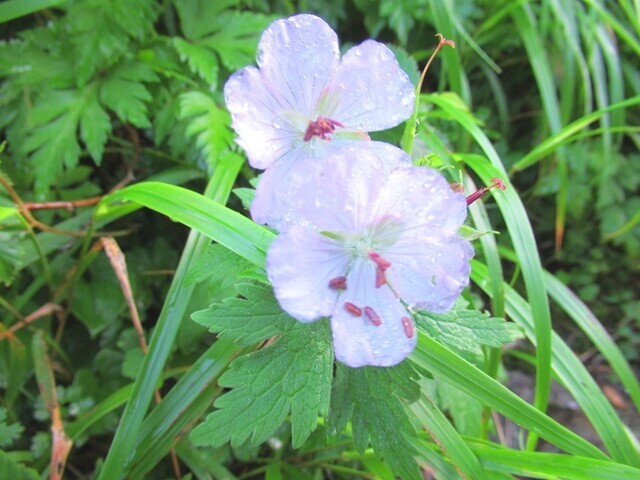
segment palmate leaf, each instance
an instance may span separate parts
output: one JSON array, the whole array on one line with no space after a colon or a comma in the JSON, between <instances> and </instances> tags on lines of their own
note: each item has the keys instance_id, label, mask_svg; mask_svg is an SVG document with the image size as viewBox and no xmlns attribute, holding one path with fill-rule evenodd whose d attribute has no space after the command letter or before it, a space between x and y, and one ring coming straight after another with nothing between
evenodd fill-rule
<instances>
[{"instance_id":1,"label":"palmate leaf","mask_svg":"<svg viewBox=\"0 0 640 480\"><path fill-rule=\"evenodd\" d=\"M6 207L0 207L0 282L7 286L11 285L20 265L24 252L22 244L19 240L19 235L18 231L6 231L3 229L19 230L23 229L20 220L20 215L17 209Z\"/></svg>"},{"instance_id":2,"label":"palmate leaf","mask_svg":"<svg viewBox=\"0 0 640 480\"><path fill-rule=\"evenodd\" d=\"M191 70L211 84L212 88L217 88L218 71L220 62L230 71L236 70L253 62L256 54L257 44L261 34L273 18L259 13L230 11L226 9L237 4L235 0L212 2L174 0L179 15L182 30L187 40L177 37L173 38L173 45L183 61L187 62Z\"/></svg>"},{"instance_id":3,"label":"palmate leaf","mask_svg":"<svg viewBox=\"0 0 640 480\"><path fill-rule=\"evenodd\" d=\"M410 441L418 436L403 404L403 399L410 402L419 399L420 389L416 381L418 375L408 362L404 362L394 367L388 368L366 367L354 369L337 363L327 427L330 435L334 436L343 431L350 417L352 422L353 439L356 449L362 453L371 441L374 451L386 461L396 475L405 479L417 479L421 478L417 464L413 458L415 451Z\"/></svg>"},{"instance_id":4,"label":"palmate leaf","mask_svg":"<svg viewBox=\"0 0 640 480\"><path fill-rule=\"evenodd\" d=\"M7 423L7 412L4 407L0 407L0 448L6 448L12 445L20 436L24 430L24 428L21 424L17 423ZM0 477L1 478L7 478L5 477Z\"/></svg>"},{"instance_id":5,"label":"palmate leaf","mask_svg":"<svg viewBox=\"0 0 640 480\"><path fill-rule=\"evenodd\" d=\"M490 317L489 314L467 309L468 302L460 297L454 306L448 313L438 314L426 311L417 311L414 317L419 327L431 337L459 351L465 351L480 355L482 351L481 346L500 347L504 344L523 337L522 329L516 324L507 322L501 318Z\"/></svg>"},{"instance_id":6,"label":"palmate leaf","mask_svg":"<svg viewBox=\"0 0 640 480\"><path fill-rule=\"evenodd\" d=\"M244 280L234 286L241 298L228 298L221 303L212 305L209 309L197 312L192 315L192 319L212 332L218 333L219 337L233 339L235 343L241 346L249 346L277 335L281 335L290 331L299 323L283 311L275 300L270 287L261 283Z\"/></svg>"},{"instance_id":7,"label":"palmate leaf","mask_svg":"<svg viewBox=\"0 0 640 480\"><path fill-rule=\"evenodd\" d=\"M53 184L64 169L71 169L77 165L81 151L78 139L78 131L80 127L80 134L95 162L99 165L104 149L104 145L111 130L111 123L108 115L99 103L97 95L97 84L88 84L80 90L55 90L44 93L37 98L30 114L28 127L31 131L22 146L23 153L30 154L30 161L36 176L36 190L43 193Z\"/></svg>"},{"instance_id":8,"label":"palmate leaf","mask_svg":"<svg viewBox=\"0 0 640 480\"><path fill-rule=\"evenodd\" d=\"M182 61L186 61L193 72L212 85L216 85L217 83L219 68L218 60L213 51L205 47L191 43L179 37L173 37L173 45L178 53Z\"/></svg>"},{"instance_id":9,"label":"palmate leaf","mask_svg":"<svg viewBox=\"0 0 640 480\"><path fill-rule=\"evenodd\" d=\"M103 104L115 112L121 120L140 128L147 128L151 126L147 113L147 103L153 99L143 82L157 82L158 78L150 66L136 61L126 61L111 70L108 76L103 82L100 89L100 98Z\"/></svg>"},{"instance_id":10,"label":"palmate leaf","mask_svg":"<svg viewBox=\"0 0 640 480\"><path fill-rule=\"evenodd\" d=\"M87 0L80 2L73 2L64 21L70 38L73 43L76 62L77 83L82 85L91 79L98 69L103 69L120 61L124 55L131 51L131 46L133 39L142 39L152 28L158 12L153 3L146 0L112 0L108 2L101 0Z\"/></svg>"},{"instance_id":11,"label":"palmate leaf","mask_svg":"<svg viewBox=\"0 0 640 480\"><path fill-rule=\"evenodd\" d=\"M18 463L6 453L0 449L0 478L4 479L19 480L38 480L39 477L36 471L28 468Z\"/></svg>"},{"instance_id":12,"label":"palmate leaf","mask_svg":"<svg viewBox=\"0 0 640 480\"><path fill-rule=\"evenodd\" d=\"M211 96L198 91L186 92L180 96L180 118L185 119L192 118L186 132L188 136L195 136L197 145L204 151L208 164L213 167L219 160L224 152L232 146L234 135L230 127L231 119L227 110L218 106Z\"/></svg>"},{"instance_id":13,"label":"palmate leaf","mask_svg":"<svg viewBox=\"0 0 640 480\"><path fill-rule=\"evenodd\" d=\"M237 286L244 299L230 299L208 311L194 315L198 322L227 337L234 337L239 344L248 344L275 334L281 335L274 343L260 350L237 358L219 381L220 385L231 389L215 402L216 409L192 432L191 439L195 444L218 446L230 441L233 446L241 445L248 440L254 445L264 442L280 427L287 415L291 415L292 443L295 448L300 447L316 427L318 415L326 415L329 409L330 389L333 366L333 354L328 323L324 320L306 324L295 321L281 311L269 287L263 284L249 283Z\"/></svg>"},{"instance_id":14,"label":"palmate leaf","mask_svg":"<svg viewBox=\"0 0 640 480\"><path fill-rule=\"evenodd\" d=\"M217 31L212 35L200 40L199 43L213 49L219 56L224 66L231 71L236 70L254 62L258 43L262 33L273 19L273 17L247 12L225 12L217 17L215 22L218 26Z\"/></svg>"}]
</instances>

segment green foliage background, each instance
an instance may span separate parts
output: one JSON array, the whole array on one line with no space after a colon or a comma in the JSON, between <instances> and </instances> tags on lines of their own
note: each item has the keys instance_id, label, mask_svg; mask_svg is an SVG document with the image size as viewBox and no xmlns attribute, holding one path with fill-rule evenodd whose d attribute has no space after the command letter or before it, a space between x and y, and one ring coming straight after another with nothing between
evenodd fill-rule
<instances>
[{"instance_id":1,"label":"green foliage background","mask_svg":"<svg viewBox=\"0 0 640 480\"><path fill-rule=\"evenodd\" d=\"M259 0L10 0L0 6L0 129L6 142L1 154L0 229L1 332L20 326L0 339L0 449L0 472L19 479L47 474L51 452L50 414L39 392L37 367L53 370L62 419L74 445L65 474L70 478L169 477L175 474L167 453L173 447L184 474L199 478L320 478L330 474L337 478L417 478L414 456L444 478L504 478L543 472L547 477L628 478L640 464L637 449L622 441L623 424L577 356L588 350L607 360L636 408L640 407L640 388L637 381L640 311L637 289L640 258L640 65L640 13L634 1L339 0L334 2ZM334 27L345 47L371 37L390 44L414 82L441 33L456 42L456 50L444 49L430 70L423 91L414 157L441 167L469 190L497 175L510 182L506 194L470 211L475 232L498 231L477 239L474 284L450 315L419 315L423 337L413 361L390 370L332 368L326 325L320 321L311 332L279 311L260 265L271 234L241 218L254 176L236 145L221 90L231 72L253 63L260 34L272 20L304 11L317 13ZM501 345L517 339L523 330L529 340L507 350L507 362L534 363L537 386L535 406L544 412L552 375L559 378L591 420L611 460L517 399L495 381L502 361ZM120 285L106 256L91 247L99 235L114 235L125 255L135 300L151 350L143 355ZM32 211L39 225L25 213L25 202L77 201L107 194L130 182L157 181L204 193L211 203L177 188L142 183L110 198L133 201L164 213L166 218L127 202ZM485 443L495 433L488 407L516 420L532 433L526 448ZM147 414L131 406L158 386L164 399ZM572 456L535 452L537 433ZM28 318L46 303L60 306L50 315ZM43 332L48 354L39 356L35 332ZM397 144L402 132L398 128L379 137ZM172 219L196 229L191 234ZM550 315L547 292L555 302ZM419 432L427 424L431 437Z\"/></svg>"}]
</instances>

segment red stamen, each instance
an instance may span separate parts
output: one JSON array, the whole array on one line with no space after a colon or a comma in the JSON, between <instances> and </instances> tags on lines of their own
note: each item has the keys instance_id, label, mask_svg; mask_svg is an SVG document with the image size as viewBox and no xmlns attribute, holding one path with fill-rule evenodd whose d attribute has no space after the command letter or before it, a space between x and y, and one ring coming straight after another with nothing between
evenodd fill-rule
<instances>
[{"instance_id":1,"label":"red stamen","mask_svg":"<svg viewBox=\"0 0 640 480\"><path fill-rule=\"evenodd\" d=\"M391 262L381 257L378 253L374 252L370 252L369 254L369 258L376 263L377 266L384 271L390 267L392 265Z\"/></svg>"},{"instance_id":2,"label":"red stamen","mask_svg":"<svg viewBox=\"0 0 640 480\"><path fill-rule=\"evenodd\" d=\"M466 201L467 205L470 205L477 200L486 194L490 189L497 188L501 190L505 190L507 188L501 178L493 178L492 183L488 186L480 189L470 195L466 197Z\"/></svg>"},{"instance_id":3,"label":"red stamen","mask_svg":"<svg viewBox=\"0 0 640 480\"><path fill-rule=\"evenodd\" d=\"M365 316L369 319L374 326L379 326L383 323L380 317L375 311L372 307L366 306L365 305L364 312Z\"/></svg>"},{"instance_id":4,"label":"red stamen","mask_svg":"<svg viewBox=\"0 0 640 480\"><path fill-rule=\"evenodd\" d=\"M415 333L415 329L413 324L411 320L407 317L402 317L401 319L405 333L408 339L413 337Z\"/></svg>"},{"instance_id":5,"label":"red stamen","mask_svg":"<svg viewBox=\"0 0 640 480\"><path fill-rule=\"evenodd\" d=\"M375 284L376 288L380 288L383 285L387 283L385 272L392 264L391 262L381 257L378 253L374 252L370 252L369 257L376 265L376 280Z\"/></svg>"},{"instance_id":6,"label":"red stamen","mask_svg":"<svg viewBox=\"0 0 640 480\"><path fill-rule=\"evenodd\" d=\"M345 302L344 306L345 310L355 317L359 317L362 316L362 309L361 309L354 304L350 302Z\"/></svg>"},{"instance_id":7,"label":"red stamen","mask_svg":"<svg viewBox=\"0 0 640 480\"><path fill-rule=\"evenodd\" d=\"M329 288L333 289L334 290L345 290L347 289L346 278L345 276L341 276L334 278L329 281Z\"/></svg>"},{"instance_id":8,"label":"red stamen","mask_svg":"<svg viewBox=\"0 0 640 480\"><path fill-rule=\"evenodd\" d=\"M318 117L316 121L310 121L305 131L303 138L304 142L311 140L314 136L318 136L323 140L329 140L331 139L330 135L334 133L336 127L345 128L341 122L334 120L321 117Z\"/></svg>"}]
</instances>

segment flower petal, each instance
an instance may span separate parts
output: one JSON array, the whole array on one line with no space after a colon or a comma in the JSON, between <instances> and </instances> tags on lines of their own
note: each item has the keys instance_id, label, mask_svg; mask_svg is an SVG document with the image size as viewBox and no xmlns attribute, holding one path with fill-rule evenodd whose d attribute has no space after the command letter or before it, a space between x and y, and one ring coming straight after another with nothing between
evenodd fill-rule
<instances>
[{"instance_id":1,"label":"flower petal","mask_svg":"<svg viewBox=\"0 0 640 480\"><path fill-rule=\"evenodd\" d=\"M286 118L285 109L281 101L277 100L265 83L259 71L254 67L246 67L233 74L224 86L225 101L232 117L232 127L239 136L236 142L246 150L250 165L256 168L265 169L292 149L297 141L302 140L301 126L296 124L290 118Z\"/></svg>"},{"instance_id":2,"label":"flower petal","mask_svg":"<svg viewBox=\"0 0 640 480\"><path fill-rule=\"evenodd\" d=\"M336 290L329 288L329 281L345 274L348 258L336 242L301 226L293 226L287 232L280 235L273 241L268 251L266 267L269 278L274 288L275 295L283 309L293 317L304 322L310 322L329 315L333 311L338 294Z\"/></svg>"},{"instance_id":3,"label":"flower petal","mask_svg":"<svg viewBox=\"0 0 640 480\"><path fill-rule=\"evenodd\" d=\"M467 209L464 195L453 191L444 177L434 169L423 167L413 167L409 169L397 169L389 174L375 208L377 216L393 216L406 225L406 235L418 235L422 238L427 230L438 237L457 235L466 217Z\"/></svg>"},{"instance_id":4,"label":"flower petal","mask_svg":"<svg viewBox=\"0 0 640 480\"><path fill-rule=\"evenodd\" d=\"M265 80L277 96L279 102L291 111L307 116L309 121L315 119L317 101L329 80L335 75L339 62L339 50L337 36L327 23L318 17L306 14L302 14L273 22L262 35L258 48L258 63Z\"/></svg>"},{"instance_id":5,"label":"flower petal","mask_svg":"<svg viewBox=\"0 0 640 480\"><path fill-rule=\"evenodd\" d=\"M468 241L459 237L442 237L438 242L433 235L422 239L416 238L403 238L391 248L380 254L393 265L385 271L388 282L400 296L411 308L424 309L434 312L447 312L469 281L470 269L469 261L473 256L474 252Z\"/></svg>"},{"instance_id":6,"label":"flower petal","mask_svg":"<svg viewBox=\"0 0 640 480\"><path fill-rule=\"evenodd\" d=\"M395 168L411 166L410 158L401 150L381 142L357 141L335 139L330 142L324 142L327 157L314 159L304 157L301 152L275 164L264 173L258 187L251 209L252 218L259 223L265 223L281 230L292 224L305 223L316 226L322 230L338 230L346 233L358 231L371 220L372 210L371 206L375 204L386 174Z\"/></svg>"},{"instance_id":7,"label":"flower petal","mask_svg":"<svg viewBox=\"0 0 640 480\"><path fill-rule=\"evenodd\" d=\"M398 63L392 51L382 44L372 40L368 40L350 49L343 57L335 77L330 83L326 92L320 100L319 112L323 116L340 122L348 129L356 129L366 131L377 131L393 127L410 117L415 105L415 92L410 80Z\"/></svg>"},{"instance_id":8,"label":"flower petal","mask_svg":"<svg viewBox=\"0 0 640 480\"><path fill-rule=\"evenodd\" d=\"M340 296L331 320L334 347L336 358L343 363L351 367L359 367L367 365L388 367L398 364L411 353L416 343L416 334L414 325L410 315L388 287L374 288L375 271L372 262L355 262L347 277L347 288ZM355 316L344 307L348 301L362 310L362 316ZM376 326L370 317L364 312L367 306L382 322ZM409 325L405 326L406 321Z\"/></svg>"}]
</instances>

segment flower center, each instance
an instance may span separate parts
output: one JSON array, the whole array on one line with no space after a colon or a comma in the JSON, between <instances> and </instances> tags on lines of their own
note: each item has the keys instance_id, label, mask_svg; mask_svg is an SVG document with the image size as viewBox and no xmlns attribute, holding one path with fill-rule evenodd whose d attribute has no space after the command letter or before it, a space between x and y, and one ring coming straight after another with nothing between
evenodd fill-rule
<instances>
[{"instance_id":1,"label":"flower center","mask_svg":"<svg viewBox=\"0 0 640 480\"><path fill-rule=\"evenodd\" d=\"M343 124L337 121L319 116L316 121L310 121L305 131L303 139L306 142L310 141L314 136L316 136L323 140L330 140L331 136L334 132L336 127L345 128Z\"/></svg>"}]
</instances>

